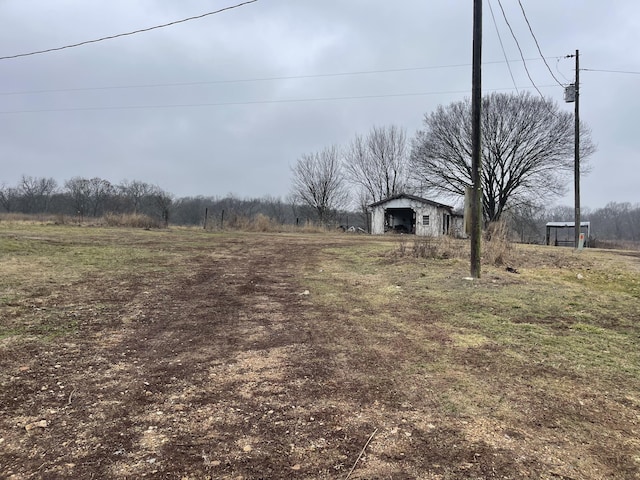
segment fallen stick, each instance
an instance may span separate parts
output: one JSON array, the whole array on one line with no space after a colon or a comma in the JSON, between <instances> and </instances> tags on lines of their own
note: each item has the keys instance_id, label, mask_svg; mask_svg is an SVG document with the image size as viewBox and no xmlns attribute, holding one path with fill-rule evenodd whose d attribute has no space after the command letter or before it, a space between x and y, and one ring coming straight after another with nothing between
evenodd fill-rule
<instances>
[{"instance_id":1,"label":"fallen stick","mask_svg":"<svg viewBox=\"0 0 640 480\"><path fill-rule=\"evenodd\" d=\"M378 428L377 427L369 437L363 448L360 453L350 471L346 477L345 476L345 480L348 480L355 469L357 465L358 462L364 453L367 447L378 430Z\"/></svg>"}]
</instances>

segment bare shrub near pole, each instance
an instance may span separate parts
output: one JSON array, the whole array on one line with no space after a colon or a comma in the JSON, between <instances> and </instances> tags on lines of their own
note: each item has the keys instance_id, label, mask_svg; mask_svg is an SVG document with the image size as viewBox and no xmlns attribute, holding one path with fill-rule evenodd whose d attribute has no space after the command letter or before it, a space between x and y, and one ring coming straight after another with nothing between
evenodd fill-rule
<instances>
[{"instance_id":1,"label":"bare shrub near pole","mask_svg":"<svg viewBox=\"0 0 640 480\"><path fill-rule=\"evenodd\" d=\"M485 232L484 253L483 257L484 263L499 266L505 265L508 261L514 245L510 239L510 233L505 221L499 221L497 222L491 222L488 226Z\"/></svg>"}]
</instances>

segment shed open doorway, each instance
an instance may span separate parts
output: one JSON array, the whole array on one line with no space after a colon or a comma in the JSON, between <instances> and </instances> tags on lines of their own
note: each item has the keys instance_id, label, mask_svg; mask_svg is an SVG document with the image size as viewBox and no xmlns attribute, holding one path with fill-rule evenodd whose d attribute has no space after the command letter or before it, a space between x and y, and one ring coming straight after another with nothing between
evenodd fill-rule
<instances>
[{"instance_id":1,"label":"shed open doorway","mask_svg":"<svg viewBox=\"0 0 640 480\"><path fill-rule=\"evenodd\" d=\"M416 214L414 210L410 208L389 208L385 210L385 231L392 231L398 233L409 233L414 234L415 230Z\"/></svg>"}]
</instances>

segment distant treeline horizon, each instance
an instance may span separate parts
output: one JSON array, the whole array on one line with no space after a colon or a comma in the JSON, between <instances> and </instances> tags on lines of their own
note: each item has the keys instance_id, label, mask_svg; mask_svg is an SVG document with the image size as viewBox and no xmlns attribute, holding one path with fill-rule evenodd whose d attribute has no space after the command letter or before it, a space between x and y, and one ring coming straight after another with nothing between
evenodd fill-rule
<instances>
[{"instance_id":1,"label":"distant treeline horizon","mask_svg":"<svg viewBox=\"0 0 640 480\"><path fill-rule=\"evenodd\" d=\"M105 179L75 177L59 185L54 178L23 176L14 187L0 182L0 212L8 213L65 215L84 219L101 217L107 214L142 214L156 219L166 225L170 224L190 226L203 225L206 214L208 222L232 224L239 219L249 219L260 215L268 217L275 223L285 225L307 224L316 220L316 212L308 206L298 203L290 196L286 198L267 196L252 198L240 198L232 194L223 196L201 195L177 197L156 185L136 180L113 184ZM591 222L592 236L598 240L640 242L640 203L622 202L610 202L605 207L594 209L582 208L581 214L582 220ZM552 221L572 221L574 214L573 206L521 206L508 212L505 219L515 238L528 243L543 243L546 223ZM331 212L331 225L352 226L368 229L368 217L366 212L360 211L339 210Z\"/></svg>"}]
</instances>

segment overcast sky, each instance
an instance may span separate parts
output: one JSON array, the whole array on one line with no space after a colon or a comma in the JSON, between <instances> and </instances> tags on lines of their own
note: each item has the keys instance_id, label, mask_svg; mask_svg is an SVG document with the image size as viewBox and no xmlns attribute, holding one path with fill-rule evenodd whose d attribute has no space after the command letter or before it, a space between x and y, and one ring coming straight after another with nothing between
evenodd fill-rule
<instances>
[{"instance_id":1,"label":"overcast sky","mask_svg":"<svg viewBox=\"0 0 640 480\"><path fill-rule=\"evenodd\" d=\"M372 126L399 125L412 137L421 126L424 113L471 95L472 2L468 0L433 1L413 0L260 0L254 3L219 14L152 31L50 53L0 61L0 184L16 185L22 175L55 178L60 184L74 176L103 178L115 183L133 179L155 184L178 196L286 196L290 188L290 168L299 156L332 145L345 145L358 133L366 133ZM73 0L0 0L0 57L66 45L161 24L234 5L238 1L208 0L114 0L95 2ZM563 84L574 81L575 60L562 58L579 48L581 68L640 72L640 4L635 0L521 0L550 69ZM611 201L640 203L639 75L581 70L581 119L591 128L598 151L591 159L593 170L582 182L582 205L596 209ZM490 0L515 81L511 79L489 7L484 1L483 92L534 90L497 0ZM532 77L541 92L570 112L574 106L563 102L563 88L554 80L541 59L517 0L501 0ZM573 196L571 184L567 196L551 202L571 206Z\"/></svg>"}]
</instances>

